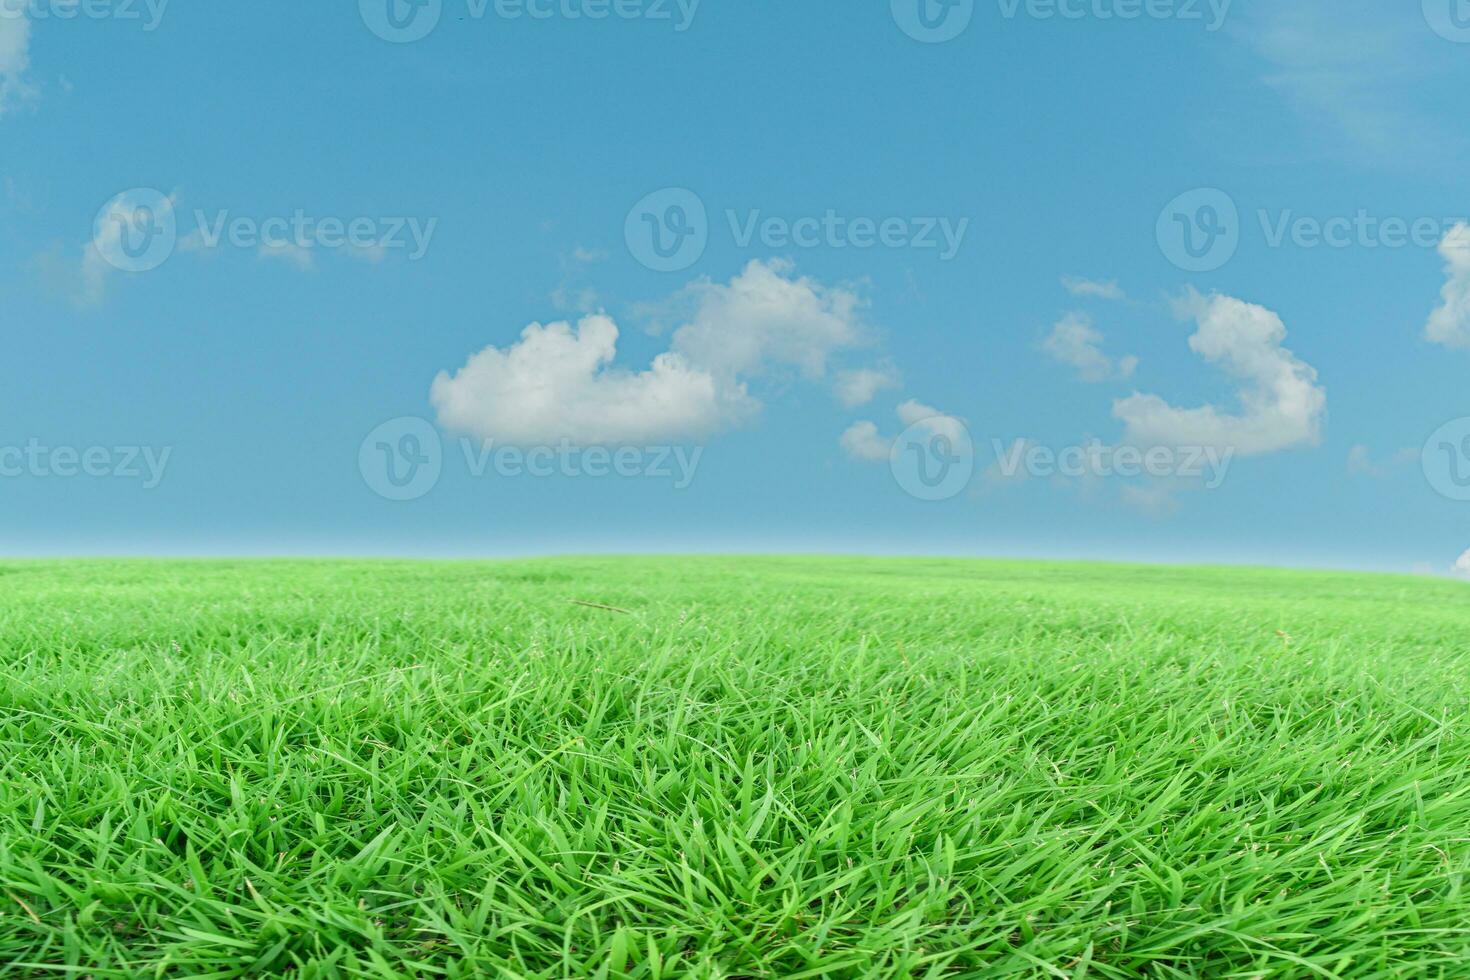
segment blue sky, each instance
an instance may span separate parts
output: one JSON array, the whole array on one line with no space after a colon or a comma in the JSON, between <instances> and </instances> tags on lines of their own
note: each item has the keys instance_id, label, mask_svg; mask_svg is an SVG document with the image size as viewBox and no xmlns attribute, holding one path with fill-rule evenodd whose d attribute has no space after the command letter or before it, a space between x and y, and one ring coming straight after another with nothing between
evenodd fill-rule
<instances>
[{"instance_id":1,"label":"blue sky","mask_svg":"<svg viewBox=\"0 0 1470 980\"><path fill-rule=\"evenodd\" d=\"M1276 563L1448 572L1470 545L1470 421L1470 269L1463 99L1470 86L1470 6L1459 0L1417 3L1118 0L908 0L858 5L656 0L391 0L333 4L190 4L0 0L0 550L8 554L334 554L477 555L606 551L852 551Z\"/></svg>"}]
</instances>

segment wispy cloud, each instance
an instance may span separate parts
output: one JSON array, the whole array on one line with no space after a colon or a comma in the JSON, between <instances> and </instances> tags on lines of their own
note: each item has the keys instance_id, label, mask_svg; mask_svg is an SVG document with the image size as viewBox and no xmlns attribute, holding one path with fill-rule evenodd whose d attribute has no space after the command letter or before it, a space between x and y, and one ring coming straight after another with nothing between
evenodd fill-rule
<instances>
[{"instance_id":1,"label":"wispy cloud","mask_svg":"<svg viewBox=\"0 0 1470 980\"><path fill-rule=\"evenodd\" d=\"M1420 449L1404 448L1394 453L1385 461L1376 460L1368 446L1361 444L1356 444L1350 448L1347 459L1347 468L1349 473L1356 476L1363 476L1379 479L1387 477L1394 469L1416 461L1420 455Z\"/></svg>"},{"instance_id":2,"label":"wispy cloud","mask_svg":"<svg viewBox=\"0 0 1470 980\"><path fill-rule=\"evenodd\" d=\"M1112 301L1121 301L1127 298L1126 293L1115 280L1101 281L1074 276L1064 276L1061 281L1064 288L1074 296L1101 299Z\"/></svg>"},{"instance_id":3,"label":"wispy cloud","mask_svg":"<svg viewBox=\"0 0 1470 980\"><path fill-rule=\"evenodd\" d=\"M25 77L29 66L29 47L31 23L27 13L30 0L0 0L0 117L20 102L34 94L34 89Z\"/></svg>"},{"instance_id":4,"label":"wispy cloud","mask_svg":"<svg viewBox=\"0 0 1470 980\"><path fill-rule=\"evenodd\" d=\"M1139 359L1131 354L1114 359L1102 351L1103 334L1093 324L1091 317L1082 312L1070 312L1055 324L1042 344L1042 350L1050 357L1075 369L1082 380L1095 383L1132 377Z\"/></svg>"},{"instance_id":5,"label":"wispy cloud","mask_svg":"<svg viewBox=\"0 0 1470 980\"><path fill-rule=\"evenodd\" d=\"M35 267L46 286L79 310L89 310L101 307L114 276L124 275L132 256L125 247L125 239L136 226L139 208L144 205L161 211L148 220L171 220L178 196L143 200L134 195L122 194L110 201L96 221L92 238L81 246L80 255L58 246L35 257Z\"/></svg>"},{"instance_id":6,"label":"wispy cloud","mask_svg":"<svg viewBox=\"0 0 1470 980\"><path fill-rule=\"evenodd\" d=\"M1444 118L1422 98L1434 88L1426 84L1457 52L1427 28L1418 3L1387 4L1360 0L1294 0L1288 3L1259 3L1234 20L1234 31L1265 64L1260 78L1291 106L1330 152L1346 152L1375 163L1396 164L1406 160L1422 162L1438 154L1451 155L1464 144L1451 119Z\"/></svg>"},{"instance_id":7,"label":"wispy cloud","mask_svg":"<svg viewBox=\"0 0 1470 980\"><path fill-rule=\"evenodd\" d=\"M1149 480L1140 483L1126 484L1119 490L1119 499L1125 506L1151 517L1162 518L1171 516L1178 512L1181 506L1178 496L1182 489L1194 489L1194 486L1175 480Z\"/></svg>"},{"instance_id":8,"label":"wispy cloud","mask_svg":"<svg viewBox=\"0 0 1470 980\"><path fill-rule=\"evenodd\" d=\"M609 254L604 250L577 245L569 255L564 254L559 257L561 269L561 280L550 295L553 307L559 311L586 314L601 311L603 300L598 290L583 280L587 267L604 262Z\"/></svg>"},{"instance_id":9,"label":"wispy cloud","mask_svg":"<svg viewBox=\"0 0 1470 980\"><path fill-rule=\"evenodd\" d=\"M315 257L311 249L292 242L277 242L259 246L258 255L263 259L283 261L303 271L310 271L316 268Z\"/></svg>"}]
</instances>

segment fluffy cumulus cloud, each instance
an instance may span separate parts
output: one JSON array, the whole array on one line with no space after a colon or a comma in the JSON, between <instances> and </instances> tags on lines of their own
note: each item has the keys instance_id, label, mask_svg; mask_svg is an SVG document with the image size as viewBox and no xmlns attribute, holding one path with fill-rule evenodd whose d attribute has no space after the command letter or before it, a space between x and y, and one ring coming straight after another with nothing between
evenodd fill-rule
<instances>
[{"instance_id":1,"label":"fluffy cumulus cloud","mask_svg":"<svg viewBox=\"0 0 1470 980\"><path fill-rule=\"evenodd\" d=\"M899 405L896 414L905 430L920 425L927 431L947 437L957 446L968 441L968 432L962 420L914 400L909 400ZM882 435L874 422L863 420L855 423L842 433L839 439L840 446L851 458L866 462L880 462L888 459L896 438Z\"/></svg>"},{"instance_id":2,"label":"fluffy cumulus cloud","mask_svg":"<svg viewBox=\"0 0 1470 980\"><path fill-rule=\"evenodd\" d=\"M487 346L454 375L442 371L433 382L430 397L442 426L482 438L523 445L554 444L564 440L584 446L699 437L739 422L757 407L741 385L727 386L709 372L697 368L676 352L660 354L646 371L634 372L614 367L619 329L611 318L593 314L573 327L565 322L525 327L519 342L503 350Z\"/></svg>"},{"instance_id":3,"label":"fluffy cumulus cloud","mask_svg":"<svg viewBox=\"0 0 1470 980\"><path fill-rule=\"evenodd\" d=\"M1470 348L1470 224L1456 224L1447 234L1438 249L1445 261L1446 283L1442 290L1442 304L1432 314L1426 326L1426 338L1432 342L1454 348Z\"/></svg>"},{"instance_id":4,"label":"fluffy cumulus cloud","mask_svg":"<svg viewBox=\"0 0 1470 980\"><path fill-rule=\"evenodd\" d=\"M1126 425L1126 441L1134 445L1194 446L1230 449L1242 456L1268 453L1318 442L1326 408L1326 392L1317 382L1317 371L1282 346L1288 332L1279 316L1266 308L1223 295L1204 296L1192 290L1178 303L1181 315L1194 319L1199 327L1189 340L1191 349L1238 381L1238 411L1229 412L1212 405L1180 409L1156 395L1137 393L1114 403L1113 414Z\"/></svg>"},{"instance_id":5,"label":"fluffy cumulus cloud","mask_svg":"<svg viewBox=\"0 0 1470 980\"><path fill-rule=\"evenodd\" d=\"M1470 550L1467 550L1456 562L1453 568L1454 573L1459 576L1470 579Z\"/></svg>"},{"instance_id":6,"label":"fluffy cumulus cloud","mask_svg":"<svg viewBox=\"0 0 1470 980\"><path fill-rule=\"evenodd\" d=\"M963 421L957 417L946 414L937 409L914 400L910 400L899 405L896 412L904 427L923 426L926 430L948 437L952 440L958 442L968 437L968 431Z\"/></svg>"},{"instance_id":7,"label":"fluffy cumulus cloud","mask_svg":"<svg viewBox=\"0 0 1470 980\"><path fill-rule=\"evenodd\" d=\"M619 331L613 320L602 314L587 316L577 323L532 324L509 348L486 347L455 373L441 372L432 385L431 398L442 426L484 439L523 445L569 442L580 445L601 445L702 438L749 421L762 407L749 388L749 380L785 371L812 380L827 379L832 356L865 343L857 314L862 304L855 293L794 275L788 264L753 262L727 284L703 280L686 287L675 300L684 322L673 331L669 350L657 356L648 370L630 371L615 364Z\"/></svg>"},{"instance_id":8,"label":"fluffy cumulus cloud","mask_svg":"<svg viewBox=\"0 0 1470 980\"><path fill-rule=\"evenodd\" d=\"M31 24L27 14L28 0L0 0L0 116L32 92L24 77L29 65L29 45Z\"/></svg>"},{"instance_id":9,"label":"fluffy cumulus cloud","mask_svg":"<svg viewBox=\"0 0 1470 980\"><path fill-rule=\"evenodd\" d=\"M827 287L807 277L794 277L791 263L775 260L769 262L753 261L727 284L702 280L687 286L681 299L693 309L687 322L674 331L671 349L710 372L727 377L757 376L781 369L794 369L811 381L825 378L832 355L862 346L868 341L858 316L863 303L855 293L842 287Z\"/></svg>"},{"instance_id":10,"label":"fluffy cumulus cloud","mask_svg":"<svg viewBox=\"0 0 1470 980\"><path fill-rule=\"evenodd\" d=\"M843 432L839 439L840 446L851 458L867 462L878 462L888 459L891 450L892 440L881 435L876 424L871 421L864 420L856 422Z\"/></svg>"},{"instance_id":11,"label":"fluffy cumulus cloud","mask_svg":"<svg viewBox=\"0 0 1470 980\"><path fill-rule=\"evenodd\" d=\"M1102 352L1103 336L1086 313L1073 312L1067 314L1055 324L1042 344L1042 350L1054 359L1075 369L1082 381L1099 382L1132 377L1139 360L1132 355L1115 359Z\"/></svg>"},{"instance_id":12,"label":"fluffy cumulus cloud","mask_svg":"<svg viewBox=\"0 0 1470 980\"><path fill-rule=\"evenodd\" d=\"M1062 279L1062 286L1074 296L1115 301L1121 301L1127 298L1125 292L1115 280L1101 281L1074 276L1067 276Z\"/></svg>"}]
</instances>

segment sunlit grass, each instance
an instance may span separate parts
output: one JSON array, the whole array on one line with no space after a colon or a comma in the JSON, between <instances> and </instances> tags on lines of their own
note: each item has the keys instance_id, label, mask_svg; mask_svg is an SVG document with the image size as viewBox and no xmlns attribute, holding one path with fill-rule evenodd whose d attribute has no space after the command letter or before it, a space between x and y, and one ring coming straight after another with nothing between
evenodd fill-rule
<instances>
[{"instance_id":1,"label":"sunlit grass","mask_svg":"<svg viewBox=\"0 0 1470 980\"><path fill-rule=\"evenodd\" d=\"M1327 574L1000 563L791 559L593 559L497 563L0 563L0 965L1 975L181 976L959 976L1466 976L1470 967L1470 590L1453 582Z\"/></svg>"}]
</instances>

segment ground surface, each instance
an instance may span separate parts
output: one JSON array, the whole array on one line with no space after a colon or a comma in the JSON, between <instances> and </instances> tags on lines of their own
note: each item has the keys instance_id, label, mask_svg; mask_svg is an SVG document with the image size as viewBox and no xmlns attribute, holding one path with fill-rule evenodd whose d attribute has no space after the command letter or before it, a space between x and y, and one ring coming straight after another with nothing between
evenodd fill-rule
<instances>
[{"instance_id":1,"label":"ground surface","mask_svg":"<svg viewBox=\"0 0 1470 980\"><path fill-rule=\"evenodd\" d=\"M1470 976L1470 588L1442 581L1296 573L934 561L599 559L492 564L324 563L0 563L0 975L127 976L975 976Z\"/></svg>"}]
</instances>

